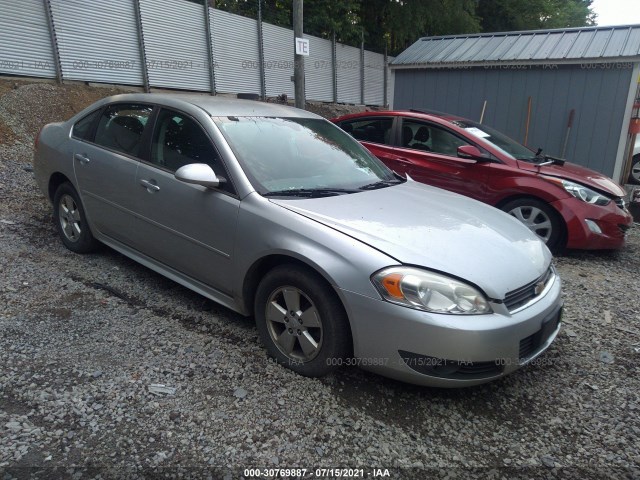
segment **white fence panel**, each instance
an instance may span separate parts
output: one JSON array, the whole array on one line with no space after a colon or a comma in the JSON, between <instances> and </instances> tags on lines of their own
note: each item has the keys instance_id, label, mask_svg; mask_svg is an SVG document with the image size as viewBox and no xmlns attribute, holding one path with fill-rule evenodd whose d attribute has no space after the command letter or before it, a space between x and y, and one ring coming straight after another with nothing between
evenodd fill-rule
<instances>
[{"instance_id":1,"label":"white fence panel","mask_svg":"<svg viewBox=\"0 0 640 480\"><path fill-rule=\"evenodd\" d=\"M210 90L209 57L204 6L185 1L165 0L141 0L140 3L146 56L150 86L203 91Z\"/></svg>"},{"instance_id":2,"label":"white fence panel","mask_svg":"<svg viewBox=\"0 0 640 480\"><path fill-rule=\"evenodd\" d=\"M384 60L384 55L364 50L365 69L364 73L365 99L365 104L370 105L382 105L384 102L384 71L385 67Z\"/></svg>"},{"instance_id":3,"label":"white fence panel","mask_svg":"<svg viewBox=\"0 0 640 480\"><path fill-rule=\"evenodd\" d=\"M211 28L213 45L216 85L216 91L223 93L253 93L260 94L261 87L259 57L259 45L256 20L218 10L210 9L211 15Z\"/></svg>"},{"instance_id":4,"label":"white fence panel","mask_svg":"<svg viewBox=\"0 0 640 480\"><path fill-rule=\"evenodd\" d=\"M288 98L294 98L294 84L291 79L294 73L294 36L293 31L285 28L264 23L263 28L264 61L265 65L266 91L267 96L277 96L281 94L286 94Z\"/></svg>"},{"instance_id":5,"label":"white fence panel","mask_svg":"<svg viewBox=\"0 0 640 480\"><path fill-rule=\"evenodd\" d=\"M387 101L389 108L393 109L394 103L394 97L395 75L395 71L390 69L387 66L388 70L387 77L388 78L387 89ZM397 57L387 57L388 65Z\"/></svg>"},{"instance_id":6,"label":"white fence panel","mask_svg":"<svg viewBox=\"0 0 640 480\"><path fill-rule=\"evenodd\" d=\"M354 47L338 44L336 48L337 88L338 92L338 102L344 103L361 104L361 92L360 49Z\"/></svg>"},{"instance_id":7,"label":"white fence panel","mask_svg":"<svg viewBox=\"0 0 640 480\"><path fill-rule=\"evenodd\" d=\"M150 86L201 91L211 90L211 61L213 65L216 91L222 93L261 93L260 42L256 20L209 8L212 53L208 49L205 5L183 0L140 0L141 28ZM111 0L104 2L81 0L49 0L63 79L121 84L144 85L139 39L140 35L134 0ZM55 61L56 49L52 47L46 5L43 0L0 0L0 73L50 78L56 76ZM365 50L363 67L360 48L336 44L336 82L338 102L358 104L362 101L362 83L361 72L364 67L364 102L380 106L384 101L384 56ZM266 95L271 97L283 94L294 99L294 35L292 30L263 23L264 78ZM334 100L334 61L331 41L309 35L310 55L305 58L306 95L309 100L329 102ZM393 95L393 76L389 74L388 99Z\"/></svg>"},{"instance_id":8,"label":"white fence panel","mask_svg":"<svg viewBox=\"0 0 640 480\"><path fill-rule=\"evenodd\" d=\"M333 71L332 42L327 40L312 36L306 36L309 40L310 55L305 58L305 91L307 99L312 100L328 102L333 102Z\"/></svg>"},{"instance_id":9,"label":"white fence panel","mask_svg":"<svg viewBox=\"0 0 640 480\"><path fill-rule=\"evenodd\" d=\"M0 73L8 74L51 78L56 76L54 56L44 4L42 0L23 0L19 2L12 0L0 0Z\"/></svg>"},{"instance_id":10,"label":"white fence panel","mask_svg":"<svg viewBox=\"0 0 640 480\"><path fill-rule=\"evenodd\" d=\"M107 2L88 2L84 0L52 0L51 5L60 58L62 74L64 79L135 85L142 85L142 72L139 49L137 27L133 0L111 0Z\"/></svg>"}]
</instances>

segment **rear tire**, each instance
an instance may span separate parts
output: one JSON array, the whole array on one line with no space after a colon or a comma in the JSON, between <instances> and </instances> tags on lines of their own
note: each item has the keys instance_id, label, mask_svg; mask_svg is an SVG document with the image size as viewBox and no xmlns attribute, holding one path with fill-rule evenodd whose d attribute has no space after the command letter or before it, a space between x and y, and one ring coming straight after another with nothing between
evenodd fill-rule
<instances>
[{"instance_id":1,"label":"rear tire","mask_svg":"<svg viewBox=\"0 0 640 480\"><path fill-rule=\"evenodd\" d=\"M306 269L295 265L281 265L268 272L259 284L255 298L255 320L260 337L268 352L277 362L305 376L314 377L321 377L336 369L351 350L352 342L346 314L334 291L322 278Z\"/></svg>"},{"instance_id":2,"label":"rear tire","mask_svg":"<svg viewBox=\"0 0 640 480\"><path fill-rule=\"evenodd\" d=\"M54 211L54 218L55 224L61 239L66 248L76 253L88 253L94 251L99 245L98 241L94 238L86 220L86 215L78 194L75 189L69 182L65 182L58 187L55 193L53 201Z\"/></svg>"},{"instance_id":3,"label":"rear tire","mask_svg":"<svg viewBox=\"0 0 640 480\"><path fill-rule=\"evenodd\" d=\"M563 248L564 225L560 216L553 207L542 201L534 198L521 198L508 202L500 208L520 221L542 240L553 253L557 253Z\"/></svg>"},{"instance_id":4,"label":"rear tire","mask_svg":"<svg viewBox=\"0 0 640 480\"><path fill-rule=\"evenodd\" d=\"M640 184L640 154L638 154L633 157L631 170L629 177L629 182L633 184Z\"/></svg>"}]
</instances>

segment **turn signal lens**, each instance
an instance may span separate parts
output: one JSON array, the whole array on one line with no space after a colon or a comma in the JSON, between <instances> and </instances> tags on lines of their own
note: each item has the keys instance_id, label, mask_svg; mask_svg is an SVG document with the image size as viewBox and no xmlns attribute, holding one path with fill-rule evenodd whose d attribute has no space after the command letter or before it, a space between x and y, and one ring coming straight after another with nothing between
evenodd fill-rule
<instances>
[{"instance_id":1,"label":"turn signal lens","mask_svg":"<svg viewBox=\"0 0 640 480\"><path fill-rule=\"evenodd\" d=\"M382 285L390 296L397 298L404 298L400 287L400 283L402 279L402 275L398 273L394 274L390 274L383 278L381 282Z\"/></svg>"}]
</instances>

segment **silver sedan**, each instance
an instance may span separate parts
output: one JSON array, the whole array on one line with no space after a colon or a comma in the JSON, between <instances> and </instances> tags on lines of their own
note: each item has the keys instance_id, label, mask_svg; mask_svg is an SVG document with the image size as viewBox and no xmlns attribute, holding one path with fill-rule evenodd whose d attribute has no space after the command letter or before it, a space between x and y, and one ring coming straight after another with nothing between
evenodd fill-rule
<instances>
[{"instance_id":1,"label":"silver sedan","mask_svg":"<svg viewBox=\"0 0 640 480\"><path fill-rule=\"evenodd\" d=\"M387 376L422 385L453 387L474 385L504 376L536 358L549 347L561 327L561 284L546 246L516 219L487 205L396 175L339 128L314 114L280 105L193 95L129 94L103 99L65 122L46 125L37 138L34 165L40 190L52 201L55 222L64 246L77 253L90 252L102 243L181 284L244 315L253 315L261 338L269 354L280 363L305 376L321 376L342 365L355 365Z\"/></svg>"}]
</instances>

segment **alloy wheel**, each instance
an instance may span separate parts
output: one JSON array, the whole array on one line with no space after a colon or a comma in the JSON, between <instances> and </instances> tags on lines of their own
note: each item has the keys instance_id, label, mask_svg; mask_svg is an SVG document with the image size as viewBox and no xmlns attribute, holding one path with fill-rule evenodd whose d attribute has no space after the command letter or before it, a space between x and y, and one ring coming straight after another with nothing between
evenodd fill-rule
<instances>
[{"instance_id":1,"label":"alloy wheel","mask_svg":"<svg viewBox=\"0 0 640 480\"><path fill-rule=\"evenodd\" d=\"M291 360L297 362L307 362L313 360L318 354L322 346L323 334L322 320L316 307L307 295L299 289L291 286L279 288L272 292L267 303L265 314L268 333L274 343L280 351Z\"/></svg>"},{"instance_id":2,"label":"alloy wheel","mask_svg":"<svg viewBox=\"0 0 640 480\"><path fill-rule=\"evenodd\" d=\"M72 242L78 241L82 232L81 227L81 219L80 212L76 203L70 195L64 194L60 200L59 205L59 221L62 228L62 231L67 239Z\"/></svg>"}]
</instances>

